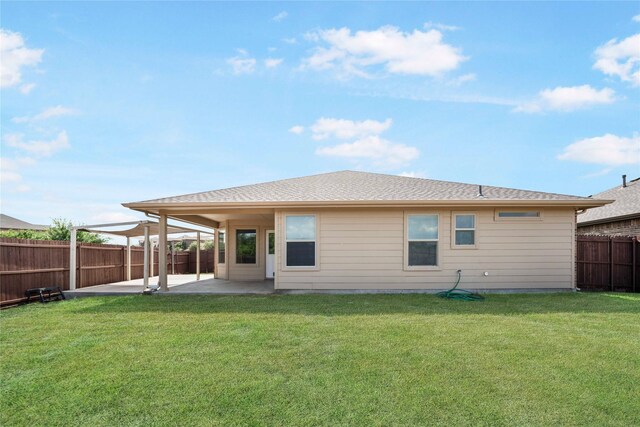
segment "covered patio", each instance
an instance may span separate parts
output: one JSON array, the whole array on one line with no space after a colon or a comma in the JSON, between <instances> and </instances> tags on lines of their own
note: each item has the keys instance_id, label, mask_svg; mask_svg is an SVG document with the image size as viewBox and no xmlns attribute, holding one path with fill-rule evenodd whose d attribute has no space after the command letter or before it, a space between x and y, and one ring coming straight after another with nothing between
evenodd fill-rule
<instances>
[{"instance_id":1,"label":"covered patio","mask_svg":"<svg viewBox=\"0 0 640 427\"><path fill-rule=\"evenodd\" d=\"M213 274L201 274L199 281L195 274L183 274L179 275L167 275L167 284L171 294L230 295L255 294L270 294L274 292L274 280L252 281L237 281L218 279L214 278ZM145 287L144 278L87 287L64 292L70 297L102 296L117 295L130 295L141 294ZM153 281L159 280L157 276L153 278Z\"/></svg>"},{"instance_id":2,"label":"covered patio","mask_svg":"<svg viewBox=\"0 0 640 427\"><path fill-rule=\"evenodd\" d=\"M171 239L168 235L187 232L196 233L193 239L196 243L196 275L182 275L172 281L181 284L193 280L199 281L201 277L200 261L202 234L209 234L214 237L216 233L177 225L168 225L165 217L156 222L147 220L76 226L71 227L69 266L69 291L77 291L77 240L78 232L83 231L93 233L125 237L127 251L125 264L127 268L126 276L127 280L122 282L118 282L116 289L125 289L129 287L135 287L138 283L145 288L150 287L150 278L155 275L153 270L154 262L154 252L150 246L157 243L159 250L157 280L159 288L164 291L169 291L167 264L167 246ZM142 244L144 248L143 278L132 280L131 269L132 265L131 258L131 238L143 237ZM89 287L113 286L114 283ZM158 236L155 241L151 239L152 234ZM192 280L187 280L186 276L194 276ZM171 266L173 270L174 263L172 258ZM171 253L173 257L173 241ZM185 239L185 235L178 239Z\"/></svg>"}]
</instances>

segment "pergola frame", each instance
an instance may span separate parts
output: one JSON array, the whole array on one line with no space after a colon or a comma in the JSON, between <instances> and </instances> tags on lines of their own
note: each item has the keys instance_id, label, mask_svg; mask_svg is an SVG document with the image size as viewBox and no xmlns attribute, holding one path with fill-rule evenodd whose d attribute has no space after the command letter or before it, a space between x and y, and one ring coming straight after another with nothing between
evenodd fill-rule
<instances>
[{"instance_id":1,"label":"pergola frame","mask_svg":"<svg viewBox=\"0 0 640 427\"><path fill-rule=\"evenodd\" d=\"M163 215L159 217L159 222L147 220L75 226L71 226L69 285L70 290L76 290L76 267L77 231L83 231L127 237L127 280L131 280L131 251L130 238L144 236L144 254L143 283L145 288L149 287L150 233L150 228L157 228L158 232L153 234L158 235L159 255L159 260L165 260L165 262L159 262L159 284L161 290L168 291L166 260L167 256L167 235L186 232L195 232L197 241L196 264L196 280L200 280L200 246L202 233L216 235L213 233L181 226L167 224L167 217ZM95 229L123 226L134 225L134 227L126 230L97 230ZM143 234L139 233L139 227L143 227Z\"/></svg>"}]
</instances>

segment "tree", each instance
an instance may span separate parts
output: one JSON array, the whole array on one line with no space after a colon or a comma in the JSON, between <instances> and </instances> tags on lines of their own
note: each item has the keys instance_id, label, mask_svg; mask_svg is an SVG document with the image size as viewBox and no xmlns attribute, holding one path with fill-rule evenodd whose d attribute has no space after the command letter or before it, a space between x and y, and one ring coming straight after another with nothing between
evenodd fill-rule
<instances>
[{"instance_id":1,"label":"tree","mask_svg":"<svg viewBox=\"0 0 640 427\"><path fill-rule=\"evenodd\" d=\"M23 239L40 240L50 240L48 237L47 231L27 230L5 230L0 232L0 237L11 238Z\"/></svg>"},{"instance_id":2,"label":"tree","mask_svg":"<svg viewBox=\"0 0 640 427\"><path fill-rule=\"evenodd\" d=\"M52 226L47 230L51 240L70 240L71 236L71 228L73 225L71 221L64 219L58 218L53 220ZM94 243L98 243L102 244L107 243L109 239L100 235L83 231L77 231L77 242Z\"/></svg>"},{"instance_id":3,"label":"tree","mask_svg":"<svg viewBox=\"0 0 640 427\"><path fill-rule=\"evenodd\" d=\"M71 221L65 219L58 218L54 219L52 224L46 231L24 230L10 230L0 232L0 237L4 237L39 240L48 240L69 241L71 237L71 228L73 225ZM109 239L100 235L83 231L77 231L77 242L94 243L98 243L102 244L107 243Z\"/></svg>"}]
</instances>

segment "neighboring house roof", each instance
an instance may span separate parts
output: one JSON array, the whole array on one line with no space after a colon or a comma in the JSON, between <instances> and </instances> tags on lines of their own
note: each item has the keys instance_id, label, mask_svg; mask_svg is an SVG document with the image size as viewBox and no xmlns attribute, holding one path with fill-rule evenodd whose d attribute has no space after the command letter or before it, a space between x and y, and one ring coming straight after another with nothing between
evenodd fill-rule
<instances>
[{"instance_id":1,"label":"neighboring house roof","mask_svg":"<svg viewBox=\"0 0 640 427\"><path fill-rule=\"evenodd\" d=\"M10 216L4 214L0 214L0 229L13 230L37 230L42 231L47 229L47 226L43 225L32 224Z\"/></svg>"},{"instance_id":2,"label":"neighboring house roof","mask_svg":"<svg viewBox=\"0 0 640 427\"><path fill-rule=\"evenodd\" d=\"M607 202L584 197L489 186L482 186L482 196L478 185L353 171L342 171L243 186L123 204L127 207L144 210L149 208L187 206L231 206L254 205L265 206L336 205L373 204L377 205L440 202L455 204L560 204L576 206L601 206Z\"/></svg>"},{"instance_id":3,"label":"neighboring house roof","mask_svg":"<svg viewBox=\"0 0 640 427\"><path fill-rule=\"evenodd\" d=\"M629 181L625 187L620 185L592 196L595 198L610 199L614 200L614 202L605 206L592 209L578 215L578 225L582 226L592 224L609 222L640 217L640 177Z\"/></svg>"}]
</instances>

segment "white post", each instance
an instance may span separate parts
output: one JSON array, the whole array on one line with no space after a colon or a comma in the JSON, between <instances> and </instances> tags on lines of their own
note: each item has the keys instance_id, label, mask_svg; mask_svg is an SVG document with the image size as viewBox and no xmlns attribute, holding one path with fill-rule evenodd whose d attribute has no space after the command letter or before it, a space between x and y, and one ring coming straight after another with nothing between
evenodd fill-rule
<instances>
[{"instance_id":1,"label":"white post","mask_svg":"<svg viewBox=\"0 0 640 427\"><path fill-rule=\"evenodd\" d=\"M159 220L159 277L158 282L162 291L168 291L167 262L167 218L166 214L161 214Z\"/></svg>"},{"instance_id":2,"label":"white post","mask_svg":"<svg viewBox=\"0 0 640 427\"><path fill-rule=\"evenodd\" d=\"M131 281L131 254L130 237L127 237L127 264L127 281Z\"/></svg>"},{"instance_id":3,"label":"white post","mask_svg":"<svg viewBox=\"0 0 640 427\"><path fill-rule=\"evenodd\" d=\"M217 229L212 229L214 230L213 234L214 238L213 247L213 268L214 278L218 279L218 254L219 246L218 248L219 230Z\"/></svg>"},{"instance_id":4,"label":"white post","mask_svg":"<svg viewBox=\"0 0 640 427\"><path fill-rule=\"evenodd\" d=\"M149 284L149 228L147 224L144 228L144 261L143 272L143 284L146 289Z\"/></svg>"},{"instance_id":5,"label":"white post","mask_svg":"<svg viewBox=\"0 0 640 427\"><path fill-rule=\"evenodd\" d=\"M171 274L174 275L175 275L175 250L174 241L171 241L170 244L171 264Z\"/></svg>"},{"instance_id":6,"label":"white post","mask_svg":"<svg viewBox=\"0 0 640 427\"><path fill-rule=\"evenodd\" d=\"M201 245L200 237L200 233L199 231L195 234L197 234L197 242L196 263L196 280L200 280L200 255L201 257L200 248L200 243Z\"/></svg>"},{"instance_id":7,"label":"white post","mask_svg":"<svg viewBox=\"0 0 640 427\"><path fill-rule=\"evenodd\" d=\"M70 258L69 281L69 290L76 290L76 256L77 234L77 229L73 227L71 228L70 245Z\"/></svg>"},{"instance_id":8,"label":"white post","mask_svg":"<svg viewBox=\"0 0 640 427\"><path fill-rule=\"evenodd\" d=\"M149 242L150 246L150 276L152 277L155 275L154 270L155 270L154 265L155 251L153 241L151 241Z\"/></svg>"}]
</instances>

